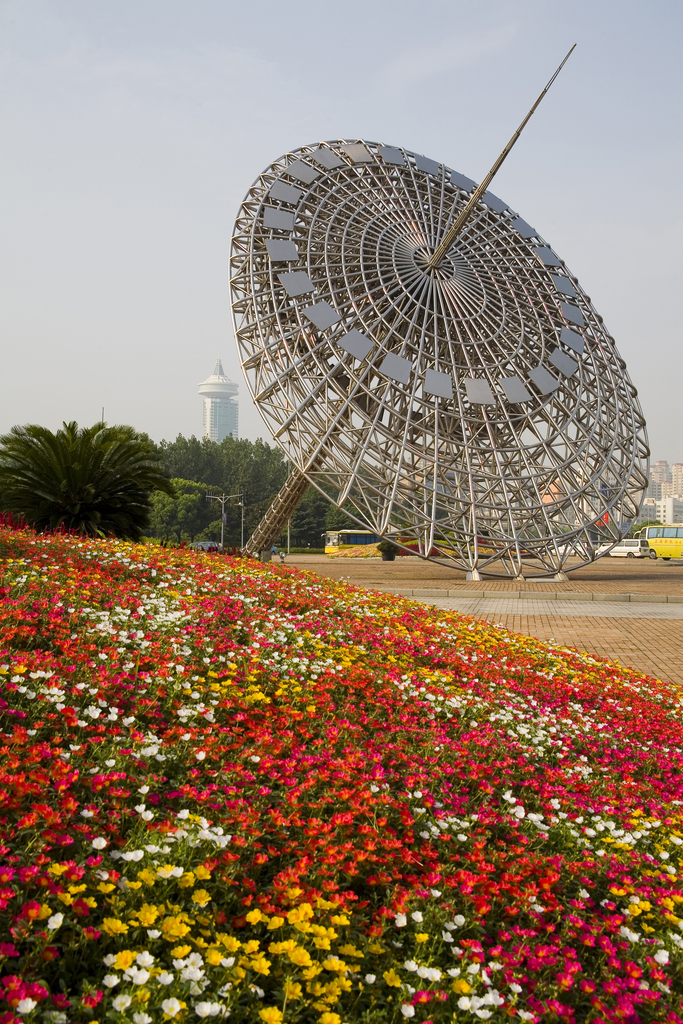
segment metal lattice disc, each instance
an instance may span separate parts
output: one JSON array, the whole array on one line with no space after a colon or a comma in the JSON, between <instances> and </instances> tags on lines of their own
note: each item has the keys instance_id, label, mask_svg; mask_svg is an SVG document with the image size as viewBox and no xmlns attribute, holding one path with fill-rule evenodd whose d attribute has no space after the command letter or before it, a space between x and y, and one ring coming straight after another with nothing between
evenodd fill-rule
<instances>
[{"instance_id":1,"label":"metal lattice disc","mask_svg":"<svg viewBox=\"0 0 683 1024\"><path fill-rule=\"evenodd\" d=\"M453 561L462 567L518 575L525 571L558 572L571 554L591 558L595 544L618 536L623 523L635 519L646 483L647 448L644 418L624 364L588 297L542 236L489 192L436 271L427 261L476 185L443 165L402 149L353 140L305 147L274 162L252 186L237 217L231 255L231 292L235 334L248 386L271 433L286 455L307 478L371 529L415 544L422 554Z\"/></svg>"}]
</instances>

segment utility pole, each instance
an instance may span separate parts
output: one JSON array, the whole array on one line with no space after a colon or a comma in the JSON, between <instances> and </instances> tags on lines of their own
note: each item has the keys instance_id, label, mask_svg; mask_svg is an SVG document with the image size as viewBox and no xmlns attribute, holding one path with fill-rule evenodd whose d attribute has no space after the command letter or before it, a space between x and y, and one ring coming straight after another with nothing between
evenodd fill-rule
<instances>
[{"instance_id":1,"label":"utility pole","mask_svg":"<svg viewBox=\"0 0 683 1024\"><path fill-rule=\"evenodd\" d=\"M220 494L222 495L206 494L206 500L209 501L215 500L220 503L222 511L221 520L221 535L220 548L222 553L224 546L224 528L226 521L226 516L225 507L228 501L234 498L238 498L241 496L241 492L237 494L230 495ZM243 542L243 509L242 511L242 544Z\"/></svg>"}]
</instances>

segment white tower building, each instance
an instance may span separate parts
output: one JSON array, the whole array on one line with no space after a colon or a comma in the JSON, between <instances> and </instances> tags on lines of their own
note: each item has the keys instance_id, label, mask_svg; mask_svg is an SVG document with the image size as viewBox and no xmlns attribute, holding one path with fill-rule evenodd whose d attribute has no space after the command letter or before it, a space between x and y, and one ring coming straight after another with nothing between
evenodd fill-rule
<instances>
[{"instance_id":1,"label":"white tower building","mask_svg":"<svg viewBox=\"0 0 683 1024\"><path fill-rule=\"evenodd\" d=\"M224 373L221 360L218 358L212 375L199 385L199 393L204 400L203 436L219 443L229 436L238 439L238 404L237 399L238 385L230 380Z\"/></svg>"}]
</instances>

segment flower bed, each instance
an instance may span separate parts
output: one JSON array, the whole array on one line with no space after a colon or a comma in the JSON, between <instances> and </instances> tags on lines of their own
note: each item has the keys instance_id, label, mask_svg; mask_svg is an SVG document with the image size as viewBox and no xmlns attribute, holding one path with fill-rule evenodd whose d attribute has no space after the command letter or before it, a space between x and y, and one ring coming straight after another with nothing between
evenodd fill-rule
<instances>
[{"instance_id":1,"label":"flower bed","mask_svg":"<svg viewBox=\"0 0 683 1024\"><path fill-rule=\"evenodd\" d=\"M22 1020L150 1022L225 1016L255 1024L415 1021L680 1021L683 895L678 876L682 842L681 695L675 688L601 661L395 597L373 594L284 567L143 546L34 535L0 530L2 729L0 756L1 1024Z\"/></svg>"}]
</instances>

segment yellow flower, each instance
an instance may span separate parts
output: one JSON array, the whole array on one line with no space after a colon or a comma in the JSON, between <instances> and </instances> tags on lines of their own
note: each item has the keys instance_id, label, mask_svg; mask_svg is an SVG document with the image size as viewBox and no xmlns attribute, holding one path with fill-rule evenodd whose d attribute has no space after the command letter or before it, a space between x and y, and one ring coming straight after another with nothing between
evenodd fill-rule
<instances>
[{"instance_id":1,"label":"yellow flower","mask_svg":"<svg viewBox=\"0 0 683 1024\"><path fill-rule=\"evenodd\" d=\"M290 924L295 924L306 921L313 917L313 909L309 903L303 903L288 912L287 917Z\"/></svg>"},{"instance_id":2,"label":"yellow flower","mask_svg":"<svg viewBox=\"0 0 683 1024\"><path fill-rule=\"evenodd\" d=\"M302 996L302 985L288 978L284 983L283 988L284 993L287 1000L299 1000Z\"/></svg>"},{"instance_id":3,"label":"yellow flower","mask_svg":"<svg viewBox=\"0 0 683 1024\"><path fill-rule=\"evenodd\" d=\"M289 953L298 947L293 939L288 940L276 943L270 943L268 947L269 952L273 954L278 954Z\"/></svg>"},{"instance_id":4,"label":"yellow flower","mask_svg":"<svg viewBox=\"0 0 683 1024\"><path fill-rule=\"evenodd\" d=\"M66 906L70 906L73 902L73 896L66 892L59 892L57 895L61 902L63 902Z\"/></svg>"},{"instance_id":5,"label":"yellow flower","mask_svg":"<svg viewBox=\"0 0 683 1024\"><path fill-rule=\"evenodd\" d=\"M147 885L154 885L156 878L154 872L149 868L144 868L137 873L137 877L140 881L145 883Z\"/></svg>"},{"instance_id":6,"label":"yellow flower","mask_svg":"<svg viewBox=\"0 0 683 1024\"><path fill-rule=\"evenodd\" d=\"M172 956L179 959L183 958L191 952L192 948L190 945L181 945L174 948L171 952Z\"/></svg>"},{"instance_id":7,"label":"yellow flower","mask_svg":"<svg viewBox=\"0 0 683 1024\"><path fill-rule=\"evenodd\" d=\"M350 925L350 921L346 915L340 914L342 915L332 915L331 920L332 924L346 926Z\"/></svg>"},{"instance_id":8,"label":"yellow flower","mask_svg":"<svg viewBox=\"0 0 683 1024\"><path fill-rule=\"evenodd\" d=\"M254 959L249 963L249 967L256 972L265 975L269 975L271 963L261 954L258 958Z\"/></svg>"},{"instance_id":9,"label":"yellow flower","mask_svg":"<svg viewBox=\"0 0 683 1024\"><path fill-rule=\"evenodd\" d=\"M115 963L116 970L126 970L133 964L136 954L129 950L124 950L116 954Z\"/></svg>"},{"instance_id":10,"label":"yellow flower","mask_svg":"<svg viewBox=\"0 0 683 1024\"><path fill-rule=\"evenodd\" d=\"M463 979L458 979L453 982L452 986L452 990L457 993L465 994L471 991L470 985Z\"/></svg>"},{"instance_id":11,"label":"yellow flower","mask_svg":"<svg viewBox=\"0 0 683 1024\"><path fill-rule=\"evenodd\" d=\"M252 954L258 951L260 944L258 940L254 939L247 941L243 946L243 952L246 954Z\"/></svg>"},{"instance_id":12,"label":"yellow flower","mask_svg":"<svg viewBox=\"0 0 683 1024\"><path fill-rule=\"evenodd\" d=\"M387 985L394 987L401 988L401 979L392 967L391 969L383 973L383 977Z\"/></svg>"},{"instance_id":13,"label":"yellow flower","mask_svg":"<svg viewBox=\"0 0 683 1024\"><path fill-rule=\"evenodd\" d=\"M289 958L291 962L299 966L306 967L310 966L312 962L309 954L307 950L300 946L296 946L293 950L289 951Z\"/></svg>"},{"instance_id":14,"label":"yellow flower","mask_svg":"<svg viewBox=\"0 0 683 1024\"><path fill-rule=\"evenodd\" d=\"M204 889L195 890L192 894L192 901L203 907L210 902L211 898L210 894Z\"/></svg>"},{"instance_id":15,"label":"yellow flower","mask_svg":"<svg viewBox=\"0 0 683 1024\"><path fill-rule=\"evenodd\" d=\"M320 1024L340 1024L342 1018L336 1013L327 1011L323 1013L319 1019Z\"/></svg>"},{"instance_id":16,"label":"yellow flower","mask_svg":"<svg viewBox=\"0 0 683 1024\"><path fill-rule=\"evenodd\" d=\"M256 924L261 921L264 916L259 908L255 908L249 912L246 916L246 920L251 924Z\"/></svg>"},{"instance_id":17,"label":"yellow flower","mask_svg":"<svg viewBox=\"0 0 683 1024\"><path fill-rule=\"evenodd\" d=\"M285 918L275 915L270 918L267 926L268 930L272 930L276 929L280 927L284 924Z\"/></svg>"},{"instance_id":18,"label":"yellow flower","mask_svg":"<svg viewBox=\"0 0 683 1024\"><path fill-rule=\"evenodd\" d=\"M429 937L429 933L416 933L415 938L416 942L421 943L428 941Z\"/></svg>"},{"instance_id":19,"label":"yellow flower","mask_svg":"<svg viewBox=\"0 0 683 1024\"><path fill-rule=\"evenodd\" d=\"M208 963L214 966L219 965L221 960L223 957L222 951L216 948L212 948L207 951L205 958Z\"/></svg>"},{"instance_id":20,"label":"yellow flower","mask_svg":"<svg viewBox=\"0 0 683 1024\"><path fill-rule=\"evenodd\" d=\"M322 965L316 962L310 964L310 966L306 967L302 973L302 977L307 981L310 981L318 975L322 970Z\"/></svg>"},{"instance_id":21,"label":"yellow flower","mask_svg":"<svg viewBox=\"0 0 683 1024\"><path fill-rule=\"evenodd\" d=\"M350 956L359 958L363 958L364 956L363 952L353 945L348 943L339 947L339 953L346 956Z\"/></svg>"},{"instance_id":22,"label":"yellow flower","mask_svg":"<svg viewBox=\"0 0 683 1024\"><path fill-rule=\"evenodd\" d=\"M146 903L135 913L141 925L145 927L151 926L159 916L159 912L155 906Z\"/></svg>"},{"instance_id":23,"label":"yellow flower","mask_svg":"<svg viewBox=\"0 0 683 1024\"><path fill-rule=\"evenodd\" d=\"M330 950L330 940L326 937L322 938L318 937L314 939L314 943L317 948L325 950Z\"/></svg>"},{"instance_id":24,"label":"yellow flower","mask_svg":"<svg viewBox=\"0 0 683 1024\"><path fill-rule=\"evenodd\" d=\"M259 1011L260 1018L267 1024L280 1024L283 1018L282 1012L277 1007L265 1007Z\"/></svg>"},{"instance_id":25,"label":"yellow flower","mask_svg":"<svg viewBox=\"0 0 683 1024\"><path fill-rule=\"evenodd\" d=\"M336 957L330 957L323 962L323 968L332 971L345 971L347 967L346 963Z\"/></svg>"},{"instance_id":26,"label":"yellow flower","mask_svg":"<svg viewBox=\"0 0 683 1024\"><path fill-rule=\"evenodd\" d=\"M180 916L172 916L165 919L162 925L162 932L166 941L173 941L177 939L181 939L190 932L190 928L181 920Z\"/></svg>"},{"instance_id":27,"label":"yellow flower","mask_svg":"<svg viewBox=\"0 0 683 1024\"><path fill-rule=\"evenodd\" d=\"M48 904L42 904L38 915L38 919L41 920L45 919L51 916L52 910ZM94 904L96 907L96 902L90 898L86 902L91 906Z\"/></svg>"},{"instance_id":28,"label":"yellow flower","mask_svg":"<svg viewBox=\"0 0 683 1024\"><path fill-rule=\"evenodd\" d=\"M111 936L119 935L127 933L129 929L128 925L114 918L105 918L102 923L102 930Z\"/></svg>"},{"instance_id":29,"label":"yellow flower","mask_svg":"<svg viewBox=\"0 0 683 1024\"><path fill-rule=\"evenodd\" d=\"M194 873L190 871L185 873L178 881L178 885L182 888L191 887L195 884L195 877Z\"/></svg>"},{"instance_id":30,"label":"yellow flower","mask_svg":"<svg viewBox=\"0 0 683 1024\"><path fill-rule=\"evenodd\" d=\"M235 936L224 933L217 933L217 940L230 952L235 952L240 948L241 944L239 940Z\"/></svg>"},{"instance_id":31,"label":"yellow flower","mask_svg":"<svg viewBox=\"0 0 683 1024\"><path fill-rule=\"evenodd\" d=\"M98 890L106 894L110 892L115 888L114 884L110 883L100 882L97 887Z\"/></svg>"},{"instance_id":32,"label":"yellow flower","mask_svg":"<svg viewBox=\"0 0 683 1024\"><path fill-rule=\"evenodd\" d=\"M203 865L199 865L195 870L195 874L198 879L203 880L209 879L211 876L211 871Z\"/></svg>"}]
</instances>

